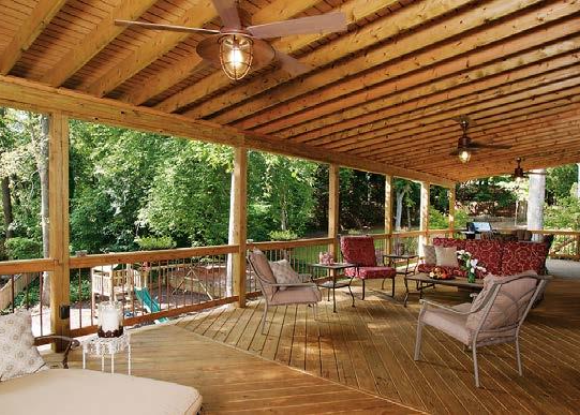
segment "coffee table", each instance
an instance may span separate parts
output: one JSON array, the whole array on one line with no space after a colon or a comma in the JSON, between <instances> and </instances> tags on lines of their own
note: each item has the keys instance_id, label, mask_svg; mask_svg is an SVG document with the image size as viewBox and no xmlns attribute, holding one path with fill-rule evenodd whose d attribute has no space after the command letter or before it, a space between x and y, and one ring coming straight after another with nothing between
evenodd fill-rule
<instances>
[{"instance_id":1,"label":"coffee table","mask_svg":"<svg viewBox=\"0 0 580 415\"><path fill-rule=\"evenodd\" d=\"M316 284L328 289L330 295L330 290L332 290L333 298L333 312L336 313L336 298L335 294L336 288L348 287L350 294L352 298L352 305L354 308L354 294L352 293L351 286L354 277L347 277L341 281L338 281L339 272L344 270L348 268L353 268L357 265L346 263L342 263L322 264L319 263L315 264L311 264L310 267L318 268L327 269L332 279L321 283Z\"/></svg>"},{"instance_id":2,"label":"coffee table","mask_svg":"<svg viewBox=\"0 0 580 415\"><path fill-rule=\"evenodd\" d=\"M406 275L404 278L406 292L404 300L404 306L406 307L410 291L409 293L408 281L415 281L417 284L417 289L419 294L419 298L423 298L423 289L433 287L436 285L444 285L473 290L474 291L480 291L483 287L483 280L478 280L474 283L469 283L466 278L444 279L434 279L424 272L412 275Z\"/></svg>"}]
</instances>

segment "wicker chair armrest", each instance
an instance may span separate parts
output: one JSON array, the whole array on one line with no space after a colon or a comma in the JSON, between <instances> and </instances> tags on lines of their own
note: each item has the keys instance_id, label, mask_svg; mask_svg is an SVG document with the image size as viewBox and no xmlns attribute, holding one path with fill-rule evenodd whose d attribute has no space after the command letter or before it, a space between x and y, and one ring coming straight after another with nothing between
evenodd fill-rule
<instances>
[{"instance_id":1,"label":"wicker chair armrest","mask_svg":"<svg viewBox=\"0 0 580 415\"><path fill-rule=\"evenodd\" d=\"M37 340L53 340L51 341L59 340L63 340L69 342L63 353L63 357L62 362L63 368L68 369L68 356L71 350L76 349L74 348L80 347L80 342L77 340L66 336L56 335L48 335L42 336L37 338Z\"/></svg>"}]
</instances>

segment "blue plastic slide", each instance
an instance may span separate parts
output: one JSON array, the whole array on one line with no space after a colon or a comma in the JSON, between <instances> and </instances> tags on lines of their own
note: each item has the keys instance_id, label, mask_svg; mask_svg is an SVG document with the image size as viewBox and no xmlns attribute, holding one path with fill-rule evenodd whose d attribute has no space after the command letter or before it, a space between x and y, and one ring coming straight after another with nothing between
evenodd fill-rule
<instances>
[{"instance_id":1,"label":"blue plastic slide","mask_svg":"<svg viewBox=\"0 0 580 415\"><path fill-rule=\"evenodd\" d=\"M140 288L142 289L135 288L135 293L142 306L150 313L160 312L161 308L158 302L153 299L152 298L147 288ZM156 323L164 323L169 321L169 319L165 317L155 320Z\"/></svg>"}]
</instances>

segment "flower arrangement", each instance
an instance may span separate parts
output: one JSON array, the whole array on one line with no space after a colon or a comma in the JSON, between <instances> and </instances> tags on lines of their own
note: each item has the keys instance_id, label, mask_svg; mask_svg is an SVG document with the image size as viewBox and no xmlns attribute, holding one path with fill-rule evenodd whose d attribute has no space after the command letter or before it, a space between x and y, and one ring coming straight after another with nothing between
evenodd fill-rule
<instances>
[{"instance_id":1,"label":"flower arrangement","mask_svg":"<svg viewBox=\"0 0 580 415\"><path fill-rule=\"evenodd\" d=\"M472 253L464 250L457 251L457 256L460 263L460 268L467 273L468 282L473 283L476 279L476 271L486 272L486 268L478 264L479 261L473 257Z\"/></svg>"}]
</instances>

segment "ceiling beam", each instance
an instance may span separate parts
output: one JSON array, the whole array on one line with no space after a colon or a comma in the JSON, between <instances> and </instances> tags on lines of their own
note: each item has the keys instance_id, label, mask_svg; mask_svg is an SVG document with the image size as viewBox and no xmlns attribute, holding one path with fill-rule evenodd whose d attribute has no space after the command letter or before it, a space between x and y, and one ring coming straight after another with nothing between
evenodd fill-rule
<instances>
[{"instance_id":1,"label":"ceiling beam","mask_svg":"<svg viewBox=\"0 0 580 415\"><path fill-rule=\"evenodd\" d=\"M158 0L122 1L98 24L96 28L89 33L65 54L42 78L42 82L48 85L56 87L60 86L80 69L127 28L113 24L115 19L131 20L135 20L149 9Z\"/></svg>"},{"instance_id":2,"label":"ceiling beam","mask_svg":"<svg viewBox=\"0 0 580 415\"><path fill-rule=\"evenodd\" d=\"M169 114L153 109L135 106L109 99L98 98L84 93L50 87L45 85L12 77L0 76L0 105L40 112L61 111L72 118L174 136L232 146L243 147L326 163L334 164L370 172L432 182L447 187L455 186L453 180L408 169L403 169L364 159L359 157L355 158L346 155L306 146L295 145L274 140L269 136L240 131L210 122L190 119L184 116Z\"/></svg>"},{"instance_id":3,"label":"ceiling beam","mask_svg":"<svg viewBox=\"0 0 580 415\"><path fill-rule=\"evenodd\" d=\"M459 86L510 71L572 51L580 49L580 35L563 41L562 36L568 36L575 26L580 32L580 17L573 20L575 25L566 22L553 27L554 31L543 30L525 34L526 41L498 42L487 48L463 55L459 58L428 67L402 77L393 79L317 106L309 108L296 114L279 119L257 128L251 128L252 118L233 124L236 128L247 129L267 134L274 133L286 137L295 131L298 125L302 133L331 123L337 113L342 120L356 117L392 105L398 105L411 100L446 90L455 89ZM286 108L290 115L294 109L294 103L290 105L282 105L280 109ZM315 100L325 92L318 90L315 94L307 94ZM548 71L550 67L539 65L539 70ZM528 38L535 39L536 45L530 45ZM559 36L556 41L550 34L556 32ZM540 46L551 41L548 45Z\"/></svg>"},{"instance_id":4,"label":"ceiling beam","mask_svg":"<svg viewBox=\"0 0 580 415\"><path fill-rule=\"evenodd\" d=\"M5 75L9 73L20 58L23 52L27 50L66 2L66 0L39 0L26 21L21 24L17 32L4 49L1 54L0 67L0 75Z\"/></svg>"},{"instance_id":5,"label":"ceiling beam","mask_svg":"<svg viewBox=\"0 0 580 415\"><path fill-rule=\"evenodd\" d=\"M191 36L191 33L187 33L166 31L150 31L153 35L152 39L142 47L135 49L124 59L120 65L115 65L107 71L98 79L89 85L81 87L82 90L98 97L102 97L113 90L124 82L173 49L177 44ZM211 0L200 0L193 4L189 3L189 5L178 18L173 21L165 23L182 26L197 27L201 27L218 17L217 13Z\"/></svg>"},{"instance_id":6,"label":"ceiling beam","mask_svg":"<svg viewBox=\"0 0 580 415\"><path fill-rule=\"evenodd\" d=\"M534 100L538 102L557 99L559 91L562 96L571 95L564 91L579 85L578 65L574 65L548 73L528 78L481 92L458 97L446 102L413 110L411 106L402 105L401 113L396 113L392 116L362 117L341 124L340 128L332 125L332 134L316 137L321 130L298 137L289 141L307 143L311 145L329 147L330 142L342 148L347 145L356 144L358 148L383 142L389 135L444 120L448 120L461 115L477 113L486 109L495 108L500 111L506 109L498 106L511 104L524 100ZM388 111L393 112L398 110L395 108ZM314 139L307 139L314 135Z\"/></svg>"},{"instance_id":7,"label":"ceiling beam","mask_svg":"<svg viewBox=\"0 0 580 415\"><path fill-rule=\"evenodd\" d=\"M419 84L426 77L432 80L490 62L501 56L507 56L560 39L574 32L574 26L580 28L580 17L550 24L537 20L537 12L533 11L518 17L518 25L513 25L511 21L501 21L488 30L482 30L462 36L461 40L453 40L381 65L370 71L324 88L318 88L315 93L307 93L295 99L279 97L275 100L283 103L255 113L244 119L230 124L236 128L253 130L265 133L271 133L308 120L331 113L337 103L349 102L365 94L367 89L379 85L383 87L392 86L391 91L400 91L407 87ZM280 94L276 88L267 98ZM535 30L529 30L539 25L543 24ZM549 18L557 18L552 13Z\"/></svg>"},{"instance_id":8,"label":"ceiling beam","mask_svg":"<svg viewBox=\"0 0 580 415\"><path fill-rule=\"evenodd\" d=\"M427 0L420 2L414 3L360 28L353 32L343 35L338 39L315 49L315 51L298 60L308 67L314 69L361 50L378 42L383 41L447 13L456 8L473 2L473 0ZM201 118L207 115L220 110L280 84L288 81L294 77L284 71L279 69L228 90L226 93L203 103L186 112L191 118ZM216 80L208 79L193 85L176 94L158 105L157 108L170 112L176 111L183 107L201 99L209 93L216 91L219 85L213 86ZM347 13L351 23L361 20L370 15L370 9L364 9L364 15L360 12L355 14ZM380 0L383 6L391 1ZM291 50L284 50L287 54L297 49ZM325 35L318 38L323 39Z\"/></svg>"},{"instance_id":9,"label":"ceiling beam","mask_svg":"<svg viewBox=\"0 0 580 415\"><path fill-rule=\"evenodd\" d=\"M122 101L139 105L154 97L173 86L184 80L192 74L196 68L203 64L204 60L195 53L190 56L183 58L166 68L160 70L146 79L143 83L143 88L135 88L123 94L118 98ZM277 20L285 20L294 17L303 12L316 5L321 0L276 0L263 8L252 16L252 24L261 24ZM225 78L219 81L227 84ZM218 78L221 73L211 76Z\"/></svg>"},{"instance_id":10,"label":"ceiling beam","mask_svg":"<svg viewBox=\"0 0 580 415\"><path fill-rule=\"evenodd\" d=\"M387 60L391 61L474 29L487 25L506 16L523 10L538 3L536 0L527 0L519 2L493 1L485 3L485 7L468 7L467 3L455 4L456 7L463 6L458 13L451 14L449 18L440 18L430 24L425 24L431 20L425 17L436 11L434 4L428 10L426 1L412 4L425 7L425 12L417 16L413 16L412 20L422 16L424 20L421 27L409 34L398 34L395 42L384 42L384 38L379 38L381 44L355 56L292 82L254 99L253 95L281 84L262 77L256 82L241 86L237 94L235 89L212 98L184 114L198 118L212 114L209 110L220 111L213 121L224 124L252 114L280 101L299 96L310 91L355 75L383 64ZM312 53L302 58L302 62L317 67L333 62L332 55L322 48L318 48ZM382 24L387 26L407 24L400 14L412 9L408 6L391 16L387 16ZM326 47L340 49L350 41L345 35ZM359 36L365 38L374 39L375 34L372 32ZM223 110L250 97L248 101L224 111ZM358 52L371 45L361 44ZM449 13L440 13L439 17ZM436 1L439 7L444 6ZM390 22L387 17L393 17Z\"/></svg>"},{"instance_id":11,"label":"ceiling beam","mask_svg":"<svg viewBox=\"0 0 580 415\"><path fill-rule=\"evenodd\" d=\"M494 63L478 67L438 80L434 76L431 81L424 82L418 86L403 90L387 88L390 94L382 89L375 94L373 90L368 91L368 100L351 107L345 101L343 110L275 133L285 139L300 135L298 141L306 141L303 137L312 137L308 133L313 133L315 137L325 136L327 131L334 133L358 126L410 110L416 110L420 108L452 101L463 96L469 96L531 77L537 77L541 74L571 65L578 61L580 46L580 35L572 41L554 44L548 47L536 49L523 54L505 58ZM264 132L260 128L257 132ZM310 112L316 112L315 108ZM485 99L482 95L481 100Z\"/></svg>"}]
</instances>

